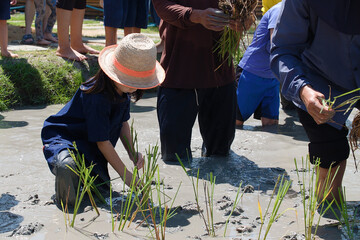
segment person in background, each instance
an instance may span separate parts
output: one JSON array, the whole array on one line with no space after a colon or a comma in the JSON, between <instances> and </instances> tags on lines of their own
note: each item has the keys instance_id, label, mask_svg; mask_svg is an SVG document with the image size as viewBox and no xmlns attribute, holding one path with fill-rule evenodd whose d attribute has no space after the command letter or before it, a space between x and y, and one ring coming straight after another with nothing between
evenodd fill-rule
<instances>
[{"instance_id":1,"label":"person in background","mask_svg":"<svg viewBox=\"0 0 360 240\"><path fill-rule=\"evenodd\" d=\"M104 16L105 35L106 41L106 47L117 43L117 29L120 28L124 30L124 36L125 36L131 33L140 33L141 29L145 29L147 28L149 8L149 0L103 0Z\"/></svg>"},{"instance_id":2,"label":"person in background","mask_svg":"<svg viewBox=\"0 0 360 240\"><path fill-rule=\"evenodd\" d=\"M18 55L8 51L8 33L7 20L10 19L10 4L14 6L17 2L17 0L3 0L1 1L0 2L0 40L1 56L13 58L18 57Z\"/></svg>"},{"instance_id":3,"label":"person in background","mask_svg":"<svg viewBox=\"0 0 360 240\"><path fill-rule=\"evenodd\" d=\"M71 60L78 61L82 61L87 59L86 54L98 54L98 51L84 44L82 38L82 28L86 5L86 0L57 0L56 7L57 20L58 42L58 48L55 55ZM70 30L70 36L69 33L69 28Z\"/></svg>"},{"instance_id":4,"label":"person in background","mask_svg":"<svg viewBox=\"0 0 360 240\"><path fill-rule=\"evenodd\" d=\"M55 176L55 185L56 199L58 203L66 201L68 205L73 206L75 202L78 183L77 175L67 167L76 168L74 160L70 155L69 150L74 150L73 142L75 142L79 153L84 155L86 165L95 164L92 172L93 176L98 176L95 182L96 186L102 184L101 192L108 192L110 179L108 171L108 162L130 187L132 174L126 167L115 150L115 146L119 138L135 166L142 168L144 160L141 154L137 152L133 145L128 122L130 115L130 96L137 101L142 97L142 89L154 88L163 81L165 73L161 66L156 60L156 48L154 42L143 34L129 34L120 41L119 45L114 45L104 48L101 52L98 59L100 68L96 75L81 85L73 97L58 113L47 118L44 123L41 134L44 155L51 171Z\"/></svg>"},{"instance_id":5,"label":"person in background","mask_svg":"<svg viewBox=\"0 0 360 240\"><path fill-rule=\"evenodd\" d=\"M270 68L270 50L272 34L275 27L282 3L278 3L265 13L258 25L254 34L253 40L247 49L239 63L239 67L243 70L240 76L237 89L237 101L241 116L242 119L236 121L236 126L242 126L247 119L260 107L262 126L278 124L280 100L279 93L279 82L275 77Z\"/></svg>"},{"instance_id":6,"label":"person in background","mask_svg":"<svg viewBox=\"0 0 360 240\"><path fill-rule=\"evenodd\" d=\"M283 0L283 7L280 13L278 23L273 34L271 53L271 68L276 76L282 83L281 91L285 97L296 105L299 118L309 138L309 153L311 162L315 163L320 159L319 176L320 190L322 188L329 173L330 179L334 178L331 194L327 197L329 201L334 198L339 201L340 197L338 192L342 185L342 181L346 167L346 162L349 155L349 146L347 136L348 130L345 125L346 120L351 112L335 111L323 103L323 99L327 99L331 96L336 96L360 87L360 16L358 12L360 1L326 0ZM346 99L359 94L359 92L348 95ZM318 192L320 200L323 196L323 190ZM342 99L336 103L334 107L344 100Z\"/></svg>"},{"instance_id":7,"label":"person in background","mask_svg":"<svg viewBox=\"0 0 360 240\"><path fill-rule=\"evenodd\" d=\"M57 40L52 34L53 26L55 25L56 19L56 0L34 0L35 7L36 11L35 25L36 31L36 44L39 45L48 45L52 43L50 42L57 42ZM46 16L46 9L48 6L51 12L49 16ZM45 18L46 20L46 25L45 22Z\"/></svg>"},{"instance_id":8,"label":"person in background","mask_svg":"<svg viewBox=\"0 0 360 240\"><path fill-rule=\"evenodd\" d=\"M218 0L153 0L153 4L157 13L162 20L159 27L161 38L164 42L164 48L161 59L161 63L166 72L165 80L158 89L157 112L160 131L161 150L162 158L165 162L177 162L176 154L183 160L191 159L192 155L190 146L191 142L192 129L197 116L203 141L202 156L207 157L212 155L223 156L228 156L235 133L236 94L234 70L233 65L224 64L218 52L214 52L215 45L226 25L237 31L242 31L243 24L230 20L228 16L218 9ZM247 29L252 23L253 19L252 19L245 25Z\"/></svg>"},{"instance_id":9,"label":"person in background","mask_svg":"<svg viewBox=\"0 0 360 240\"><path fill-rule=\"evenodd\" d=\"M261 10L263 15L271 8L278 3L282 1L283 0L262 0L262 6Z\"/></svg>"}]
</instances>

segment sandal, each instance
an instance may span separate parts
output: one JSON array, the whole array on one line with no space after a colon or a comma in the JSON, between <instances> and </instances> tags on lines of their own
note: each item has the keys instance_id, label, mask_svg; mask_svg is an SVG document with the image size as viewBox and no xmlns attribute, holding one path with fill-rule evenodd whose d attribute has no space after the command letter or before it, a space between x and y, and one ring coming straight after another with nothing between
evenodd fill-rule
<instances>
[{"instance_id":1,"label":"sandal","mask_svg":"<svg viewBox=\"0 0 360 240\"><path fill-rule=\"evenodd\" d=\"M25 34L22 39L21 42L21 44L34 44L34 39L32 35L30 34Z\"/></svg>"}]
</instances>

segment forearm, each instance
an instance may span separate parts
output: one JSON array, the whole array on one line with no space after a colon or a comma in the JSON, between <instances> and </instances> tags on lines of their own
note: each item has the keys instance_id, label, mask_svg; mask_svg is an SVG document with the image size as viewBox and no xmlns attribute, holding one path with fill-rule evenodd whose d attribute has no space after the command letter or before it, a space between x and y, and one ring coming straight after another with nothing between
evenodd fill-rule
<instances>
[{"instance_id":1,"label":"forearm","mask_svg":"<svg viewBox=\"0 0 360 240\"><path fill-rule=\"evenodd\" d=\"M191 7L187 7L174 3L176 2L165 0L153 0L153 4L156 11L160 18L164 21L177 27L181 28L185 28L193 24L190 20L189 18L193 10Z\"/></svg>"},{"instance_id":2,"label":"forearm","mask_svg":"<svg viewBox=\"0 0 360 240\"><path fill-rule=\"evenodd\" d=\"M128 186L130 186L132 178L132 173L126 169L126 167L118 155L110 141L104 141L102 142L97 142L97 145L99 149L104 156L105 158L125 182ZM126 178L125 180L125 176L126 174Z\"/></svg>"}]
</instances>

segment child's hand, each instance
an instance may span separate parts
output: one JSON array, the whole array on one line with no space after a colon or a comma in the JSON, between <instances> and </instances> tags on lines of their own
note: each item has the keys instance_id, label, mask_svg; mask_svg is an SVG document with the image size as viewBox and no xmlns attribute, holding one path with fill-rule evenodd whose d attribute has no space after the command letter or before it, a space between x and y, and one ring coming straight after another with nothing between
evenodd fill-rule
<instances>
[{"instance_id":1,"label":"child's hand","mask_svg":"<svg viewBox=\"0 0 360 240\"><path fill-rule=\"evenodd\" d=\"M17 0L10 0L10 4L13 5L17 4Z\"/></svg>"},{"instance_id":2,"label":"child's hand","mask_svg":"<svg viewBox=\"0 0 360 240\"><path fill-rule=\"evenodd\" d=\"M136 154L136 155L135 159L134 157L131 157L132 162L133 160L134 165L136 165L138 169L141 169L144 165L144 158L141 153L138 152L134 154Z\"/></svg>"}]
</instances>

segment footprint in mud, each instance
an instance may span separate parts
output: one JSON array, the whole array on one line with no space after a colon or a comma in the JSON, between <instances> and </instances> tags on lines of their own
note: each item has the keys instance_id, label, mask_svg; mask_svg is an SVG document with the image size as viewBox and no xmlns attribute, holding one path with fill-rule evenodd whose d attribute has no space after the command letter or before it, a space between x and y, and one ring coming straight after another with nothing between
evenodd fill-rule
<instances>
[{"instance_id":1,"label":"footprint in mud","mask_svg":"<svg viewBox=\"0 0 360 240\"><path fill-rule=\"evenodd\" d=\"M44 225L40 223L36 222L34 223L32 223L25 225L20 226L15 229L9 237L11 237L19 235L30 235L41 230Z\"/></svg>"}]
</instances>

